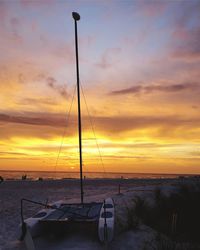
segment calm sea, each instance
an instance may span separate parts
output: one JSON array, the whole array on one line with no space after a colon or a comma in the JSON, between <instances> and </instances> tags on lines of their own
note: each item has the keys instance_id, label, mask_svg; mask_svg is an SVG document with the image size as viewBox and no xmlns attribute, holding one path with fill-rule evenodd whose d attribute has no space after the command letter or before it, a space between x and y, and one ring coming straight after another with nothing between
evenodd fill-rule
<instances>
[{"instance_id":1,"label":"calm sea","mask_svg":"<svg viewBox=\"0 0 200 250\"><path fill-rule=\"evenodd\" d=\"M63 172L43 171L12 171L0 170L0 176L1 176L5 179L16 180L21 179L24 174L27 178L33 180L37 180L38 178L49 179L59 179L72 178L76 179L79 178L79 172ZM90 179L97 178L109 178L113 179L122 178L126 178L130 179L135 178L176 178L181 175L179 174L162 174L142 173L113 173L93 172L86 172L83 174L84 178L92 178Z\"/></svg>"}]
</instances>

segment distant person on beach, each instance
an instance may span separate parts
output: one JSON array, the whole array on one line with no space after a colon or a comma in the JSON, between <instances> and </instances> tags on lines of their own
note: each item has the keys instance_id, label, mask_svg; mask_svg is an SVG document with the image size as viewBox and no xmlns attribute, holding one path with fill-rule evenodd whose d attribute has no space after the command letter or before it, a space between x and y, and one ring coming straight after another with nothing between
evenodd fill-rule
<instances>
[{"instance_id":1,"label":"distant person on beach","mask_svg":"<svg viewBox=\"0 0 200 250\"><path fill-rule=\"evenodd\" d=\"M2 176L0 176L0 182L1 184L4 180Z\"/></svg>"},{"instance_id":2,"label":"distant person on beach","mask_svg":"<svg viewBox=\"0 0 200 250\"><path fill-rule=\"evenodd\" d=\"M26 175L22 175L22 180L26 180L27 179L27 175L25 174Z\"/></svg>"}]
</instances>

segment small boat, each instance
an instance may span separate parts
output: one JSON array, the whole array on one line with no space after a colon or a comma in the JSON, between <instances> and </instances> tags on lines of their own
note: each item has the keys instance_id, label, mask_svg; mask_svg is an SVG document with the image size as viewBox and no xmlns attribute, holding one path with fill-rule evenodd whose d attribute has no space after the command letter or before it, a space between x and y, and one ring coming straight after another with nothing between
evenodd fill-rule
<instances>
[{"instance_id":1,"label":"small boat","mask_svg":"<svg viewBox=\"0 0 200 250\"><path fill-rule=\"evenodd\" d=\"M80 203L76 203L70 204L63 201L59 201L52 204L44 204L40 202L35 201L26 199L21 199L21 221L22 219L21 227L22 231L21 240L25 240L26 245L28 250L34 250L33 238L41 235L50 231L55 233L66 232L70 228L70 232L80 230L90 229L94 232L95 231L98 237L101 242L109 242L113 240L114 234L114 204L112 199L110 198L105 199L104 202L95 202L85 203L83 197L83 191L82 156L82 142L81 119L79 76L78 44L77 23L80 19L80 15L74 11L72 14L74 20L75 26L75 43L76 59L77 81L78 112L78 120L79 142L79 149L80 171L80 189L81 199ZM24 206L28 202L45 207L37 213L32 217L24 220L23 210L24 212Z\"/></svg>"}]
</instances>

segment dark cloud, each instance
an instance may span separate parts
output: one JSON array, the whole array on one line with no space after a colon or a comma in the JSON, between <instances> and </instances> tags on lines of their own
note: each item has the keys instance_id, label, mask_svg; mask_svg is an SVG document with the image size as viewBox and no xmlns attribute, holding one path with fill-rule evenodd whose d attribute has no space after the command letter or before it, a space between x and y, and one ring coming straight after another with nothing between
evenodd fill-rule
<instances>
[{"instance_id":1,"label":"dark cloud","mask_svg":"<svg viewBox=\"0 0 200 250\"><path fill-rule=\"evenodd\" d=\"M58 85L56 79L52 77L49 77L45 80L47 81L47 85L54 90L59 93L62 97L67 98L69 97L68 92L67 94L66 87L64 86Z\"/></svg>"},{"instance_id":2,"label":"dark cloud","mask_svg":"<svg viewBox=\"0 0 200 250\"><path fill-rule=\"evenodd\" d=\"M176 128L186 129L193 128L197 128L200 124L200 119L198 118L189 118L187 119L182 117L174 116L167 116L163 117L157 116L142 116L120 117L114 116L116 117L96 117L94 118L95 122L95 126L99 132L100 131L107 133L111 133L111 136L115 134L127 131L138 130L145 128L156 128L158 132L162 135L166 135L165 134L170 137L170 132L172 136L172 131L178 129Z\"/></svg>"},{"instance_id":3,"label":"dark cloud","mask_svg":"<svg viewBox=\"0 0 200 250\"><path fill-rule=\"evenodd\" d=\"M200 119L196 118L186 119L181 117L175 116L167 116L163 117L155 116L118 116L110 117L100 116L98 117L94 117L95 127L99 130L103 131L118 132L136 129L148 127L161 126L191 126L199 125ZM25 113L24 116L20 115L4 114L0 114L0 122L24 124L30 125L43 126L63 127L66 126L66 118L64 114L42 113L36 114L38 113ZM85 116L83 117L83 125L85 125L87 130L90 127L84 121L89 119L89 117ZM70 123L74 124L77 120L77 117L73 115L70 119Z\"/></svg>"},{"instance_id":4,"label":"dark cloud","mask_svg":"<svg viewBox=\"0 0 200 250\"><path fill-rule=\"evenodd\" d=\"M143 89L143 87L138 85L128 88L118 90L114 91L112 91L108 94L115 95L120 95L133 93L134 94L140 93Z\"/></svg>"},{"instance_id":5,"label":"dark cloud","mask_svg":"<svg viewBox=\"0 0 200 250\"><path fill-rule=\"evenodd\" d=\"M19 116L3 114L0 114L0 122L16 123L21 124L33 125L48 126L64 126L65 122L65 121L64 117L58 117L58 115L54 115L54 117L50 115L40 114L35 115L33 114L29 116Z\"/></svg>"},{"instance_id":6,"label":"dark cloud","mask_svg":"<svg viewBox=\"0 0 200 250\"><path fill-rule=\"evenodd\" d=\"M70 123L66 120L66 116L61 114L36 113L32 113L26 112L27 113L9 114L0 114L0 138L8 140L15 137L30 138L50 139L53 137L61 137L65 129L67 137L73 135L77 132L76 120L70 119Z\"/></svg>"},{"instance_id":7,"label":"dark cloud","mask_svg":"<svg viewBox=\"0 0 200 250\"><path fill-rule=\"evenodd\" d=\"M145 93L160 92L166 92L164 93L171 92L178 92L186 90L194 90L199 88L199 84L197 83L181 83L179 84L168 85L166 84L160 84L144 85L139 85L133 86L129 88L122 89L110 92L109 94L112 95L116 95L133 94Z\"/></svg>"},{"instance_id":8,"label":"dark cloud","mask_svg":"<svg viewBox=\"0 0 200 250\"><path fill-rule=\"evenodd\" d=\"M47 83L49 87L54 88L55 88L56 82L56 80L52 77L48 77L47 79Z\"/></svg>"},{"instance_id":9,"label":"dark cloud","mask_svg":"<svg viewBox=\"0 0 200 250\"><path fill-rule=\"evenodd\" d=\"M97 133L103 134L112 138L121 138L124 132L129 132L136 136L143 129L147 129L146 133L156 138L183 138L183 133L185 139L188 138L191 140L191 135L190 131L192 131L192 138L198 138L198 130L200 126L200 117L192 118L186 118L179 116L166 116L160 117L155 115L153 116L123 116L107 117L103 116L99 117L94 117L93 119L95 127ZM33 113L24 113L24 116L18 115L0 114L0 138L11 138L15 136L21 137L31 138L35 137L40 138L51 138L57 136L62 136L64 127L66 132L66 137L73 135L77 135L77 116L71 116L69 121L66 121L64 114L51 114L45 113L41 114ZM90 119L84 115L83 120L83 132L92 132L91 126L84 121ZM157 145L143 145L136 144L135 147L152 147Z\"/></svg>"}]
</instances>

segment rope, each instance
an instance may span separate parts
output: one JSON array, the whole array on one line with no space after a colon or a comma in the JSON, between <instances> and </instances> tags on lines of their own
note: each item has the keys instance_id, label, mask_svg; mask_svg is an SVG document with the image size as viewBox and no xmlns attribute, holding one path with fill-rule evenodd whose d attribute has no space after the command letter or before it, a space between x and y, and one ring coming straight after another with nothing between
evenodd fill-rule
<instances>
[{"instance_id":1,"label":"rope","mask_svg":"<svg viewBox=\"0 0 200 250\"><path fill-rule=\"evenodd\" d=\"M54 169L55 175L55 180L56 178L57 168L58 162L60 155L64 140L66 134L67 126L64 126L64 128L62 136L61 142L58 153ZM73 103L76 89L76 84L74 89L72 98L69 110L67 115L66 122L67 123L69 119L70 116Z\"/></svg>"},{"instance_id":2,"label":"rope","mask_svg":"<svg viewBox=\"0 0 200 250\"><path fill-rule=\"evenodd\" d=\"M104 173L105 176L106 172L105 167L104 165L101 152L99 146L96 135L94 128L93 121L91 116L89 112L88 106L86 100L83 89L81 82L80 84L83 97L86 107L90 122L94 136L96 143L97 148L99 153L100 158Z\"/></svg>"}]
</instances>

